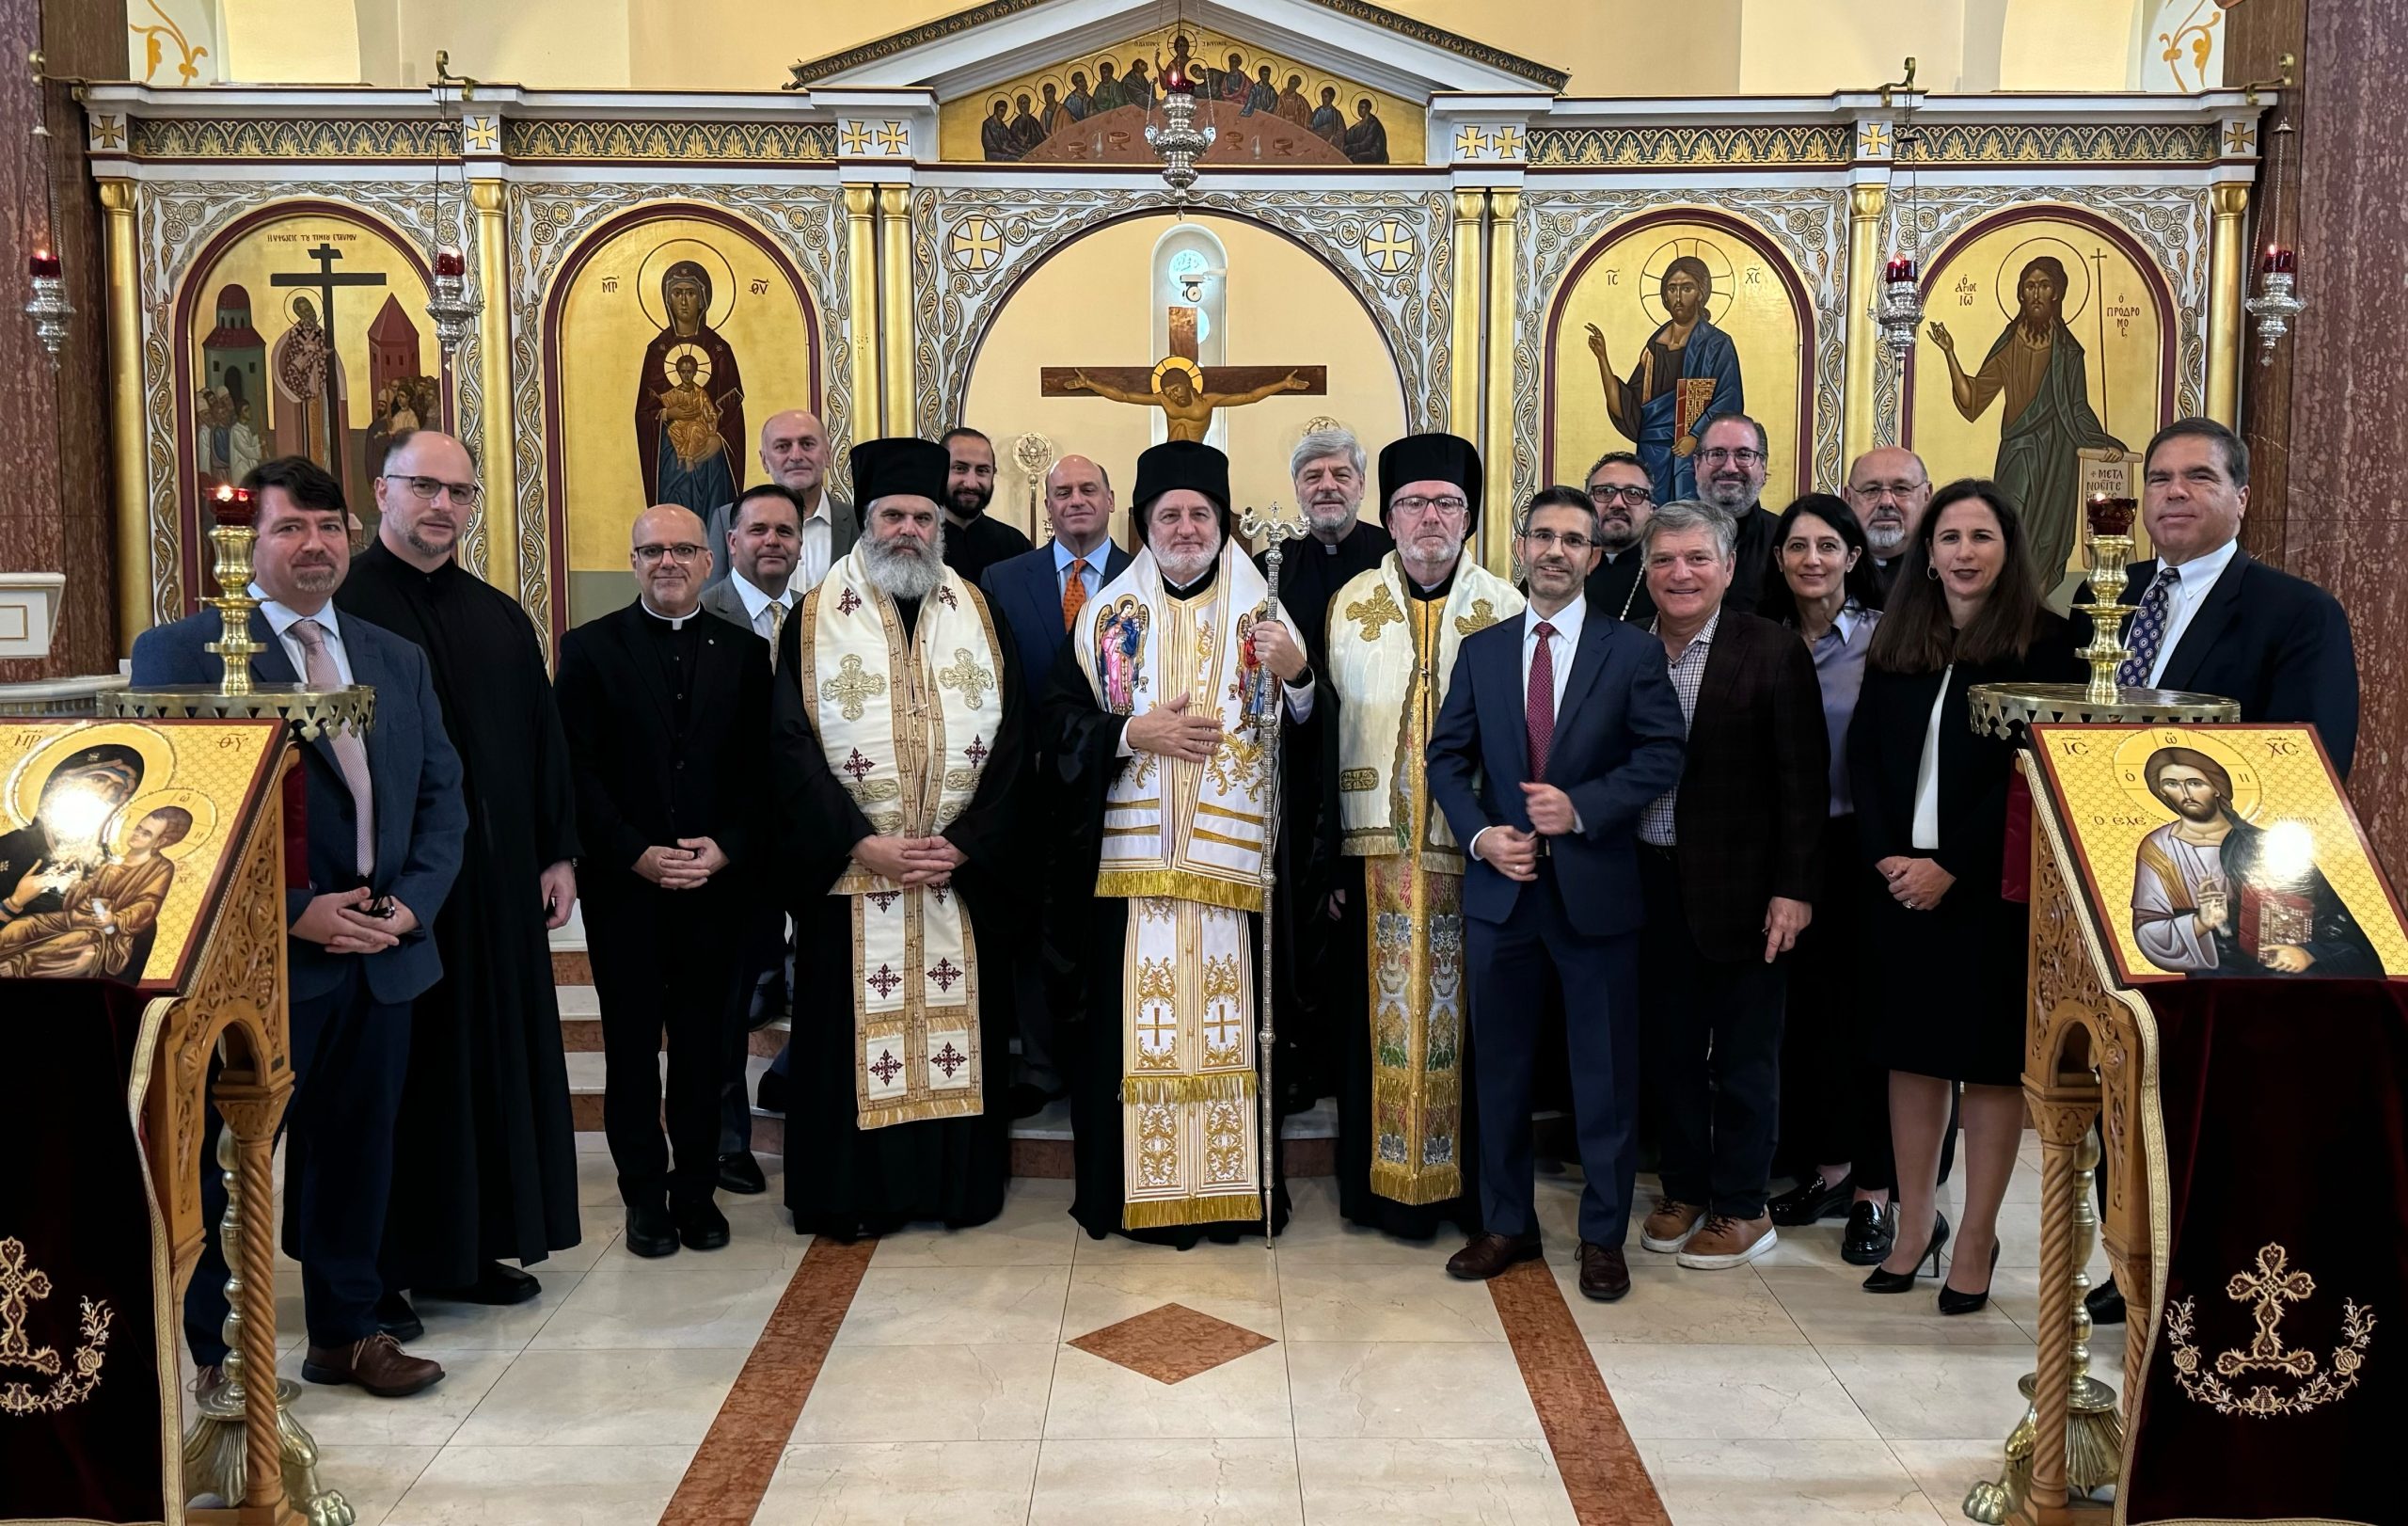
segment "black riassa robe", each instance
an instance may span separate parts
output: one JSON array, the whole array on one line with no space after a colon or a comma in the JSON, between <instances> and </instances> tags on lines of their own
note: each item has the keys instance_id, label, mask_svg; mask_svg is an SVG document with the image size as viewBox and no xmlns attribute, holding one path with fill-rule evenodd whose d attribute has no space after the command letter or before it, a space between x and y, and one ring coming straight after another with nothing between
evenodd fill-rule
<instances>
[{"instance_id":1,"label":"black riassa robe","mask_svg":"<svg viewBox=\"0 0 2408 1526\"><path fill-rule=\"evenodd\" d=\"M451 562L424 574L377 543L355 558L336 607L415 642L426 654L447 729L460 754L469 821L459 875L433 928L444 977L414 1004L409 1067L395 1133L392 1198L381 1259L389 1291L441 1289L471 1284L490 1259L535 1263L579 1241L575 1140L540 876L549 865L578 856L574 777L546 665L531 622L515 600Z\"/></svg>"},{"instance_id":2,"label":"black riassa robe","mask_svg":"<svg viewBox=\"0 0 2408 1526\"><path fill-rule=\"evenodd\" d=\"M980 586L988 567L1033 549L1028 536L983 513L960 527L947 522L944 533L943 562L974 589Z\"/></svg>"},{"instance_id":3,"label":"black riassa robe","mask_svg":"<svg viewBox=\"0 0 2408 1526\"><path fill-rule=\"evenodd\" d=\"M1076 1055L1069 1070L1073 1127L1074 1193L1071 1215L1093 1239L1113 1233L1185 1249L1207 1238L1227 1244L1263 1231L1260 1218L1132 1230L1124 1227L1123 1113L1120 1096L1126 1009L1123 988L1127 950L1127 898L1092 896L1100 852L1106 788L1126 762L1117 752L1129 718L1100 707L1072 642L1063 644L1050 677L1041 713L1045 750L1078 807L1059 827L1070 863L1083 864L1090 896L1084 962L1088 992L1081 1031L1062 1042ZM1261 1166L1274 1184L1274 1220L1284 1225L1290 1203L1275 1151ZM1298 738L1292 714L1282 712L1282 747L1318 752L1318 737ZM1192 597L1212 587L1218 563L1200 580L1183 589L1164 588L1170 596ZM1248 936L1259 949L1260 918L1248 916ZM1257 1001L1263 999L1263 978L1257 961Z\"/></svg>"},{"instance_id":4,"label":"black riassa robe","mask_svg":"<svg viewBox=\"0 0 2408 1526\"><path fill-rule=\"evenodd\" d=\"M1311 746L1292 735L1282 750L1282 821L1276 857L1279 927L1275 946L1279 1043L1275 1077L1289 1111L1307 1110L1321 1097L1336 1095L1344 1069L1338 1040L1365 1004L1360 970L1348 961L1348 946L1335 942L1340 927L1325 914L1329 895L1339 884L1336 848L1336 729L1318 709L1309 728L1320 736ZM1361 521L1334 546L1308 535L1284 547L1279 580L1280 603L1305 636L1307 658L1324 701L1332 693L1326 682L1329 609L1339 589L1355 577L1379 565L1396 543L1381 525Z\"/></svg>"},{"instance_id":5,"label":"black riassa robe","mask_svg":"<svg viewBox=\"0 0 2408 1526\"><path fill-rule=\"evenodd\" d=\"M1656 611L1643 580L1644 552L1640 543L1636 542L1610 560L1601 555L1597 564L1586 580L1584 591L1589 609L1642 627L1654 619Z\"/></svg>"},{"instance_id":6,"label":"black riassa robe","mask_svg":"<svg viewBox=\"0 0 2408 1526\"><path fill-rule=\"evenodd\" d=\"M785 1196L798 1233L823 1233L847 1241L927 1220L963 1229L991 1220L1003 1208L1009 1166L1009 1046L1016 1024L1007 898L1023 892L1009 825L1013 793L1027 754L1022 682L1006 632L996 641L1001 714L973 798L943 835L967 856L950 882L961 899L979 966L982 1112L976 1116L860 1129L857 1125L855 966L849 898L828 894L872 827L829 766L799 672L803 611L800 605L782 631L771 706L771 745L781 847L767 878L796 920L798 985L787 1126ZM918 605L898 600L895 607L907 635L915 629Z\"/></svg>"}]
</instances>

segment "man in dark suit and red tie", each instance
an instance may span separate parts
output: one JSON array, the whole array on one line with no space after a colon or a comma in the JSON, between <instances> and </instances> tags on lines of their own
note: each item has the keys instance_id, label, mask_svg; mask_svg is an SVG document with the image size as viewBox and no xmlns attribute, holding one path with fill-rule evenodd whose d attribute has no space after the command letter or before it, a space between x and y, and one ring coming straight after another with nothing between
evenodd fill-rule
<instances>
[{"instance_id":1,"label":"man in dark suit and red tie","mask_svg":"<svg viewBox=\"0 0 2408 1526\"><path fill-rule=\"evenodd\" d=\"M414 643L332 606L350 566L347 505L339 483L303 456L262 462L244 482L256 503L251 668L258 681L334 690L356 684L374 690L375 723L366 736L334 735L302 743L308 882L287 886L290 1030L295 1086L284 1118L290 1250L300 1260L309 1343L300 1371L311 1383L354 1384L379 1397L405 1397L444 1376L438 1362L405 1353L379 1321L380 1257L392 1176L394 1127L411 1041L412 1004L442 973L431 928L456 878L467 826L460 760L448 738L425 657ZM205 1247L184 1299L184 1323L202 1396L225 1382L226 1264L218 1240L227 1194L220 1171L200 1172ZM212 609L141 634L132 653L135 686L215 682L221 663L206 649L223 627ZM201 1158L211 1161L222 1123L213 1105Z\"/></svg>"},{"instance_id":2,"label":"man in dark suit and red tie","mask_svg":"<svg viewBox=\"0 0 2408 1526\"><path fill-rule=\"evenodd\" d=\"M1581 592L1598 554L1598 518L1585 492L1552 486L1535 496L1521 523L1516 553L1529 573L1528 610L1465 639L1428 751L1429 790L1468 854L1464 891L1479 1112L1495 1125L1481 1130L1479 1167L1484 1231L1448 1263L1451 1276L1484 1280L1543 1253L1535 1217L1530 1134L1527 1126L1540 1017L1552 994L1565 1012L1578 1150L1586 1179L1579 1213L1579 1283L1585 1296L1610 1301L1630 1290L1624 1254L1635 1172L1638 1045L1637 945L1642 914L1634 835L1640 811L1680 778L1686 727L1659 642L1620 620L1592 617Z\"/></svg>"}]
</instances>

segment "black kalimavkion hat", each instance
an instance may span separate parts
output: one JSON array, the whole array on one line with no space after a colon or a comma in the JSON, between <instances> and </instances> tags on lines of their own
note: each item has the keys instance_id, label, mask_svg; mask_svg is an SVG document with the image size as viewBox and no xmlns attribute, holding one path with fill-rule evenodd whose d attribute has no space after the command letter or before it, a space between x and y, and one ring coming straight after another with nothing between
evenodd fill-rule
<instances>
[{"instance_id":1,"label":"black kalimavkion hat","mask_svg":"<svg viewBox=\"0 0 2408 1526\"><path fill-rule=\"evenodd\" d=\"M1219 511L1224 537L1230 530L1228 461L1220 450L1200 442L1174 440L1150 447L1138 457L1133 500L1137 511L1133 517L1140 539L1145 537L1149 508L1163 493L1182 489L1196 491L1212 501Z\"/></svg>"},{"instance_id":2,"label":"black kalimavkion hat","mask_svg":"<svg viewBox=\"0 0 2408 1526\"><path fill-rule=\"evenodd\" d=\"M1478 527L1481 498L1482 470L1479 450L1468 440L1447 433L1426 433L1403 437L1384 448L1377 460L1382 517L1385 522L1388 501L1404 485L1425 481L1448 482L1461 488L1467 503L1465 535L1467 540Z\"/></svg>"},{"instance_id":3,"label":"black kalimavkion hat","mask_svg":"<svg viewBox=\"0 0 2408 1526\"><path fill-rule=\"evenodd\" d=\"M856 501L866 511L878 500L888 497L922 497L940 506L945 502L951 462L950 453L944 447L915 437L890 437L854 445L848 457Z\"/></svg>"}]
</instances>

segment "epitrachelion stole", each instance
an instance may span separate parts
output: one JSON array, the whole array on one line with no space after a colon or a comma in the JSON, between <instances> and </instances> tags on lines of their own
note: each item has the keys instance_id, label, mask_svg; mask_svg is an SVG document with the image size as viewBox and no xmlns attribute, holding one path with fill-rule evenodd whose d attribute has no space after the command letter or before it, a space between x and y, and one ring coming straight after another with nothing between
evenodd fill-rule
<instances>
[{"instance_id":1,"label":"epitrachelion stole","mask_svg":"<svg viewBox=\"0 0 2408 1526\"><path fill-rule=\"evenodd\" d=\"M1133 717L1185 694L1197 711L1218 710L1224 735L1214 756L1200 765L1141 753L1124 763L1107 790L1096 895L1129 900L1123 993L1124 1226L1131 1229L1258 1218L1261 1213L1255 1053L1256 992L1249 913L1262 911L1261 862L1268 787L1263 727L1271 705L1283 702L1275 679L1254 660L1247 638L1257 621L1276 612L1263 576L1230 544L1224 545L1213 586L1193 600L1169 597L1150 552L1143 552L1085 608L1074 635L1078 660L1101 708Z\"/></svg>"},{"instance_id":2,"label":"epitrachelion stole","mask_svg":"<svg viewBox=\"0 0 2408 1526\"><path fill-rule=\"evenodd\" d=\"M1511 583L1465 560L1445 600L1409 598L1397 552L1349 581L1330 603L1327 651L1339 699L1342 852L1364 859L1370 998L1373 1141L1370 1185L1381 1197L1414 1205L1446 1201L1464 1192L1462 1137L1464 998L1463 851L1427 794L1426 750L1461 641L1474 631L1521 613L1526 600Z\"/></svg>"},{"instance_id":3,"label":"epitrachelion stole","mask_svg":"<svg viewBox=\"0 0 2408 1526\"><path fill-rule=\"evenodd\" d=\"M990 618L979 595L949 568L921 607L913 637L908 642L893 602L874 590L858 547L805 598L798 669L827 759L874 829L881 835L933 836L953 822L974 796L1001 719L1000 663ZM848 898L852 906L857 1121L862 1129L982 1113L977 960L973 929L959 898L946 887L904 889L852 864L830 893Z\"/></svg>"}]
</instances>

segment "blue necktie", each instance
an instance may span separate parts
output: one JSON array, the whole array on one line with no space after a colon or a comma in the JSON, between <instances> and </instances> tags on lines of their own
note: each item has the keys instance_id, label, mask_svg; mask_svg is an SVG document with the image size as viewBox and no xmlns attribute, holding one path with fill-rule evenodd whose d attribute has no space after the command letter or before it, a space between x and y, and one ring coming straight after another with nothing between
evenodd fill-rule
<instances>
[{"instance_id":1,"label":"blue necktie","mask_svg":"<svg viewBox=\"0 0 2408 1526\"><path fill-rule=\"evenodd\" d=\"M2147 687L2168 628L2171 603L2180 581L2178 569L2162 566L2142 599L2126 643L2130 654L2117 670L2117 683L2126 687Z\"/></svg>"}]
</instances>

